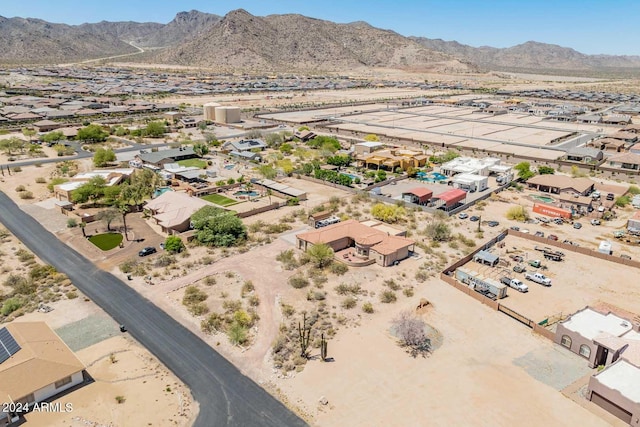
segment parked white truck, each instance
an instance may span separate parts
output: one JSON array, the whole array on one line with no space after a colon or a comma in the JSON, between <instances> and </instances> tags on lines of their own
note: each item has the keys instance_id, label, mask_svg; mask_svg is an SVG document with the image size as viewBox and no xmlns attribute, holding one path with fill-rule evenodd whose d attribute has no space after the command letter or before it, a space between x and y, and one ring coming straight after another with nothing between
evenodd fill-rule
<instances>
[{"instance_id":1,"label":"parked white truck","mask_svg":"<svg viewBox=\"0 0 640 427\"><path fill-rule=\"evenodd\" d=\"M505 276L501 278L501 282L506 285L520 292L524 293L528 292L528 286L521 281L517 279L513 279L509 277Z\"/></svg>"},{"instance_id":2,"label":"parked white truck","mask_svg":"<svg viewBox=\"0 0 640 427\"><path fill-rule=\"evenodd\" d=\"M525 273L525 278L532 281L542 285L545 286L551 286L551 280L541 273L536 272L534 273Z\"/></svg>"}]
</instances>

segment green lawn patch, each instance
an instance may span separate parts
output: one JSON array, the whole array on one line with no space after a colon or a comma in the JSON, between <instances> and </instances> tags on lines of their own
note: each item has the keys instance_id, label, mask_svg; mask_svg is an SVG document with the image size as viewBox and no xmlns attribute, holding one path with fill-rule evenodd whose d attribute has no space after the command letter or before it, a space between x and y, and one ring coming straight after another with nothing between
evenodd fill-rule
<instances>
[{"instance_id":1,"label":"green lawn patch","mask_svg":"<svg viewBox=\"0 0 640 427\"><path fill-rule=\"evenodd\" d=\"M102 250L107 251L112 249L116 247L121 243L123 239L123 235L119 233L104 233L89 237L89 241Z\"/></svg>"},{"instance_id":2,"label":"green lawn patch","mask_svg":"<svg viewBox=\"0 0 640 427\"><path fill-rule=\"evenodd\" d=\"M178 161L177 163L182 166L187 167L197 167L201 169L205 169L207 167L207 163L206 161L201 159L194 158L192 159L187 159Z\"/></svg>"},{"instance_id":3,"label":"green lawn patch","mask_svg":"<svg viewBox=\"0 0 640 427\"><path fill-rule=\"evenodd\" d=\"M210 202L225 207L223 206L228 206L239 203L237 202L239 201L217 194L210 194L200 197L203 199Z\"/></svg>"}]
</instances>

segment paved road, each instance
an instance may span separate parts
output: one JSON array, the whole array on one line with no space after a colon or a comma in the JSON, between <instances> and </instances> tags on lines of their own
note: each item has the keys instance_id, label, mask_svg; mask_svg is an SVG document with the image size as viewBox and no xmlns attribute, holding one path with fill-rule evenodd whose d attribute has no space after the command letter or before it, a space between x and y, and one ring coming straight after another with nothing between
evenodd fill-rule
<instances>
[{"instance_id":1,"label":"paved road","mask_svg":"<svg viewBox=\"0 0 640 427\"><path fill-rule=\"evenodd\" d=\"M66 274L81 291L102 308L120 324L125 324L132 336L149 350L190 388L200 407L200 413L194 425L199 427L224 426L305 426L304 422L251 380L199 338L145 298L114 276L97 268L79 253L62 243L31 217L23 212L7 195L0 191L0 221L19 239L45 262L50 264Z\"/></svg>"}]
</instances>

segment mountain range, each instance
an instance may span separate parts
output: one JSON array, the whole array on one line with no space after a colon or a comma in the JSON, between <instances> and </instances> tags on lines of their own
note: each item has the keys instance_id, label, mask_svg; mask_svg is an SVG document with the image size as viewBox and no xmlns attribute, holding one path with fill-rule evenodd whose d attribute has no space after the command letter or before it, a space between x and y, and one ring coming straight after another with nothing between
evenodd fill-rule
<instances>
[{"instance_id":1,"label":"mountain range","mask_svg":"<svg viewBox=\"0 0 640 427\"><path fill-rule=\"evenodd\" d=\"M532 41L508 48L474 47L453 41L403 36L393 31L376 28L364 22L343 24L292 14L257 17L239 8L222 17L197 11L179 12L170 23L107 22L89 23L75 26L28 18L0 18L0 39L4 42L0 54L0 64L51 64L125 55L122 60L194 66L230 71L342 71L371 68L392 68L416 71L465 72L485 71L578 72L583 74L621 71L635 73L640 72L640 56L586 55L569 48Z\"/></svg>"}]
</instances>

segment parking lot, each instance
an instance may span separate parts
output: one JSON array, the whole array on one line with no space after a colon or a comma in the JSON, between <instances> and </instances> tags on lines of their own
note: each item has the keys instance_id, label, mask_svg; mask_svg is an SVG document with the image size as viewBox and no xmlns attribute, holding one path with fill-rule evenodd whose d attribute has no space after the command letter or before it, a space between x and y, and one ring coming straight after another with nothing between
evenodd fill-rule
<instances>
[{"instance_id":1,"label":"parking lot","mask_svg":"<svg viewBox=\"0 0 640 427\"><path fill-rule=\"evenodd\" d=\"M601 302L610 304L635 313L640 305L640 287L637 283L638 270L632 267L585 255L564 250L565 256L563 260L558 262L545 259L541 251L536 251L534 247L543 245L526 239L509 235L504 239L505 244L503 248L492 247L491 251L500 257L500 262L496 268L471 262L464 266L469 269L491 278L498 280L504 276L518 279L529 286L529 293L521 293L512 288L508 289L508 296L499 302L526 317L538 322L553 316L565 316L573 313L586 306ZM512 270L517 263L508 257L516 254L522 256L528 272L540 272L552 280L550 288L525 279L524 273L517 273ZM527 262L538 259L542 262L542 268L532 268Z\"/></svg>"}]
</instances>

